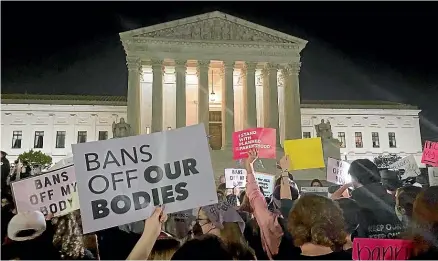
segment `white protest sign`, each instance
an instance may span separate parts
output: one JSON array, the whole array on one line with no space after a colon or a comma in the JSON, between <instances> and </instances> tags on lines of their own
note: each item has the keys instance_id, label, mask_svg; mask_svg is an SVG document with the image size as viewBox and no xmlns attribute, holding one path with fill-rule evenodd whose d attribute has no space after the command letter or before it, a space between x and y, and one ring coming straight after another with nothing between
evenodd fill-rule
<instances>
[{"instance_id":1,"label":"white protest sign","mask_svg":"<svg viewBox=\"0 0 438 261\"><path fill-rule=\"evenodd\" d=\"M316 194L327 197L329 196L328 187L301 187L301 193L311 193Z\"/></svg>"},{"instance_id":2,"label":"white protest sign","mask_svg":"<svg viewBox=\"0 0 438 261\"><path fill-rule=\"evenodd\" d=\"M332 158L329 157L327 161L327 166L326 170L327 178L326 180L333 183L342 185L351 182L351 178L348 172L350 167L350 163Z\"/></svg>"},{"instance_id":3,"label":"white protest sign","mask_svg":"<svg viewBox=\"0 0 438 261\"><path fill-rule=\"evenodd\" d=\"M401 179L405 179L409 177L415 177L421 174L420 170L415 159L413 155L412 155L405 157L394 163L389 166L390 169L404 169L405 171L401 178Z\"/></svg>"},{"instance_id":4,"label":"white protest sign","mask_svg":"<svg viewBox=\"0 0 438 261\"><path fill-rule=\"evenodd\" d=\"M78 184L82 221L84 234L145 219L151 215L155 207L159 205L165 205L165 213L172 213L217 203L217 195L208 142L206 138L205 128L203 124L200 124L153 134L128 137L72 145Z\"/></svg>"},{"instance_id":5,"label":"white protest sign","mask_svg":"<svg viewBox=\"0 0 438 261\"><path fill-rule=\"evenodd\" d=\"M79 209L79 203L74 166L71 166L59 169L36 176L11 183L14 196L17 212L40 211L45 215L52 213L55 217L67 214L75 210Z\"/></svg>"},{"instance_id":6,"label":"white protest sign","mask_svg":"<svg viewBox=\"0 0 438 261\"><path fill-rule=\"evenodd\" d=\"M264 194L266 197L272 195L274 190L275 180L275 176L263 173L260 173L256 172L255 174L255 178L259 186L261 186L263 189Z\"/></svg>"},{"instance_id":7,"label":"white protest sign","mask_svg":"<svg viewBox=\"0 0 438 261\"><path fill-rule=\"evenodd\" d=\"M245 169L237 169L227 168L229 169L225 169L225 178L226 188L228 188L232 189L236 187L243 188L246 186L246 177L247 173Z\"/></svg>"},{"instance_id":8,"label":"white protest sign","mask_svg":"<svg viewBox=\"0 0 438 261\"><path fill-rule=\"evenodd\" d=\"M429 186L438 186L438 167L429 167L428 170L429 182Z\"/></svg>"}]
</instances>

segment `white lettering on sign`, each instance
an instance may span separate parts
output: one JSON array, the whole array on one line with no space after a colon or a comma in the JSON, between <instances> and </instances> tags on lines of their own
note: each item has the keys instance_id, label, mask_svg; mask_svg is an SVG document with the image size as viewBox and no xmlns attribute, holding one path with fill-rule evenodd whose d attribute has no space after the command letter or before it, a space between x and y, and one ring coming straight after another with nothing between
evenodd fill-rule
<instances>
[{"instance_id":1,"label":"white lettering on sign","mask_svg":"<svg viewBox=\"0 0 438 261\"><path fill-rule=\"evenodd\" d=\"M143 220L151 215L155 206L166 205L165 210L168 214L198 207L217 203L216 188L204 125L200 124L163 132L95 142L83 143L72 145L75 168L79 174L77 176L82 219L84 234L112 227Z\"/></svg>"}]
</instances>

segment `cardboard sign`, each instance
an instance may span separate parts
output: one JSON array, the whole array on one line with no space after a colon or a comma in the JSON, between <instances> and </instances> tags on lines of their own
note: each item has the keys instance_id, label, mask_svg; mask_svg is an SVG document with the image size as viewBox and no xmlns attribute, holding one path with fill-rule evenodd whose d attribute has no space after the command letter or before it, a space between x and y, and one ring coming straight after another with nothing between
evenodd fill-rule
<instances>
[{"instance_id":1,"label":"cardboard sign","mask_svg":"<svg viewBox=\"0 0 438 261\"><path fill-rule=\"evenodd\" d=\"M151 215L156 206L165 204L165 213L171 213L217 203L216 189L208 142L203 123L186 127L148 135L144 135L77 144L72 145L78 184L82 220L84 234L145 219Z\"/></svg>"},{"instance_id":2,"label":"cardboard sign","mask_svg":"<svg viewBox=\"0 0 438 261\"><path fill-rule=\"evenodd\" d=\"M225 169L225 178L226 188L232 189L238 187L243 189L246 185L246 177L247 173L245 169L234 169L228 168L230 169Z\"/></svg>"},{"instance_id":3,"label":"cardboard sign","mask_svg":"<svg viewBox=\"0 0 438 261\"><path fill-rule=\"evenodd\" d=\"M320 137L316 138L310 138L291 140L284 140L284 148L285 154L291 158L291 165L289 170L313 169L316 168L324 168L325 166L323 155L323 151L322 147L321 138Z\"/></svg>"},{"instance_id":4,"label":"cardboard sign","mask_svg":"<svg viewBox=\"0 0 438 261\"><path fill-rule=\"evenodd\" d=\"M55 217L67 214L75 210L79 209L79 202L77 190L77 186L74 166L70 166L45 173L43 174L11 183L16 206L18 213L30 211L40 211L45 215L52 213Z\"/></svg>"},{"instance_id":5,"label":"cardboard sign","mask_svg":"<svg viewBox=\"0 0 438 261\"><path fill-rule=\"evenodd\" d=\"M353 242L353 247L352 256L353 260L407 260L410 258L412 247L411 241L395 239L383 239L361 238L355 238Z\"/></svg>"},{"instance_id":6,"label":"cardboard sign","mask_svg":"<svg viewBox=\"0 0 438 261\"><path fill-rule=\"evenodd\" d=\"M260 186L263 188L264 196L267 197L273 194L275 182L275 176L264 173L260 173L256 172L255 174L255 178L259 186Z\"/></svg>"},{"instance_id":7,"label":"cardboard sign","mask_svg":"<svg viewBox=\"0 0 438 261\"><path fill-rule=\"evenodd\" d=\"M410 155L394 163L389 166L390 169L401 169L405 170L405 171L401 178L405 179L409 177L415 177L421 174L420 170L415 159L413 155Z\"/></svg>"},{"instance_id":8,"label":"cardboard sign","mask_svg":"<svg viewBox=\"0 0 438 261\"><path fill-rule=\"evenodd\" d=\"M301 187L300 191L304 194L306 193L310 193L320 195L326 197L330 196L329 195L328 191L328 187Z\"/></svg>"},{"instance_id":9,"label":"cardboard sign","mask_svg":"<svg viewBox=\"0 0 438 261\"><path fill-rule=\"evenodd\" d=\"M245 158L249 157L247 153L251 148L259 148L259 158L276 158L276 129L270 128L252 128L241 131L234 132L232 137L233 139L233 159L235 160Z\"/></svg>"},{"instance_id":10,"label":"cardboard sign","mask_svg":"<svg viewBox=\"0 0 438 261\"><path fill-rule=\"evenodd\" d=\"M438 167L429 167L428 169L429 185L430 186L438 186Z\"/></svg>"},{"instance_id":11,"label":"cardboard sign","mask_svg":"<svg viewBox=\"0 0 438 261\"><path fill-rule=\"evenodd\" d=\"M348 172L350 167L350 163L332 158L329 157L327 163L327 169L326 167L327 175L327 181L330 182L341 185L351 182L351 178L349 173Z\"/></svg>"},{"instance_id":12,"label":"cardboard sign","mask_svg":"<svg viewBox=\"0 0 438 261\"><path fill-rule=\"evenodd\" d=\"M428 164L434 167L438 167L438 142L426 141L424 147L421 163Z\"/></svg>"}]
</instances>

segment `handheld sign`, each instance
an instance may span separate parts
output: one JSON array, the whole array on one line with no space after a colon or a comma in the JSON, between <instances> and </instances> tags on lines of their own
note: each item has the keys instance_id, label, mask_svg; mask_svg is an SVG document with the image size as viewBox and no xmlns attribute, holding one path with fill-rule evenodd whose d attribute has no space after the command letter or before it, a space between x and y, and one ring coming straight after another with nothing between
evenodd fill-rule
<instances>
[{"instance_id":1,"label":"handheld sign","mask_svg":"<svg viewBox=\"0 0 438 261\"><path fill-rule=\"evenodd\" d=\"M327 170L326 168L327 174L327 181L330 182L340 185L342 185L351 182L351 178L348 172L351 165L347 162L329 157L327 161Z\"/></svg>"},{"instance_id":2,"label":"handheld sign","mask_svg":"<svg viewBox=\"0 0 438 261\"><path fill-rule=\"evenodd\" d=\"M11 183L14 196L17 212L40 211L45 215L51 213L55 217L67 214L75 210L79 209L79 201L77 192L77 188L74 165L45 173L43 174Z\"/></svg>"},{"instance_id":3,"label":"handheld sign","mask_svg":"<svg viewBox=\"0 0 438 261\"><path fill-rule=\"evenodd\" d=\"M290 140L284 140L284 149L285 155L287 155L291 158L289 170L300 170L305 169L324 168L325 166L323 155L322 142L320 137L316 138L309 138Z\"/></svg>"},{"instance_id":4,"label":"handheld sign","mask_svg":"<svg viewBox=\"0 0 438 261\"><path fill-rule=\"evenodd\" d=\"M165 213L171 213L217 203L217 196L209 149L203 124L200 124L153 134L136 136L93 142L76 144L72 146L77 177L82 220L84 234L145 219L151 215L155 207L159 205L165 205Z\"/></svg>"},{"instance_id":5,"label":"handheld sign","mask_svg":"<svg viewBox=\"0 0 438 261\"><path fill-rule=\"evenodd\" d=\"M300 191L302 192L300 193L310 193L319 195L323 196L328 197L329 192L328 191L328 187L301 187Z\"/></svg>"},{"instance_id":6,"label":"handheld sign","mask_svg":"<svg viewBox=\"0 0 438 261\"><path fill-rule=\"evenodd\" d=\"M267 197L273 194L275 182L275 176L263 173L255 173L255 178L259 186L260 186L263 188L264 196Z\"/></svg>"},{"instance_id":7,"label":"handheld sign","mask_svg":"<svg viewBox=\"0 0 438 261\"><path fill-rule=\"evenodd\" d=\"M276 158L276 129L270 128L252 128L241 131L234 132L232 137L233 151L233 159L235 160L249 157L247 153L250 149L255 148L259 148L259 158Z\"/></svg>"},{"instance_id":8,"label":"handheld sign","mask_svg":"<svg viewBox=\"0 0 438 261\"><path fill-rule=\"evenodd\" d=\"M225 169L225 172L226 188L232 189L238 187L243 189L246 185L246 177L247 173L245 169L234 169L228 168L230 169Z\"/></svg>"},{"instance_id":9,"label":"handheld sign","mask_svg":"<svg viewBox=\"0 0 438 261\"><path fill-rule=\"evenodd\" d=\"M390 169L401 169L405 170L404 174L402 175L401 179L405 179L409 177L415 177L421 174L420 170L413 155L412 155L405 157L394 163L389 166Z\"/></svg>"},{"instance_id":10,"label":"handheld sign","mask_svg":"<svg viewBox=\"0 0 438 261\"><path fill-rule=\"evenodd\" d=\"M384 239L362 238L355 238L353 242L353 246L352 255L353 260L407 260L410 258L412 247L411 241L395 239Z\"/></svg>"},{"instance_id":11,"label":"handheld sign","mask_svg":"<svg viewBox=\"0 0 438 261\"><path fill-rule=\"evenodd\" d=\"M428 169L429 185L430 186L438 186L438 167L429 167Z\"/></svg>"},{"instance_id":12,"label":"handheld sign","mask_svg":"<svg viewBox=\"0 0 438 261\"><path fill-rule=\"evenodd\" d=\"M438 142L426 141L424 146L421 163L428 164L434 167L438 167Z\"/></svg>"}]
</instances>

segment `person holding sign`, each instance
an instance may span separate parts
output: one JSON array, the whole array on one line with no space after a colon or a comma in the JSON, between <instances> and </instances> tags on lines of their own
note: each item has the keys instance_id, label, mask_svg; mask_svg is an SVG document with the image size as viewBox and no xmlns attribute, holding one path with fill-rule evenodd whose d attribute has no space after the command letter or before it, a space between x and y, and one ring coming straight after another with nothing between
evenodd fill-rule
<instances>
[{"instance_id":1,"label":"person holding sign","mask_svg":"<svg viewBox=\"0 0 438 261\"><path fill-rule=\"evenodd\" d=\"M290 249L291 243L285 243L290 241L290 237L284 233L287 226L283 220L283 217L278 213L269 211L266 201L258 186L257 182L254 175L254 169L253 164L258 158L258 149L251 149L248 153L248 157L245 161L245 165L247 172L247 182L246 191L254 217L258 224L262 241L262 247L270 259L290 259L288 255L291 252L299 251L299 249ZM288 174L284 174L284 183L287 189L283 190L280 198L287 197L291 199L289 187L289 178ZM288 249L281 248L281 245L286 246ZM289 195L283 195L287 191L289 191ZM288 171L285 169L284 173ZM287 160L288 163L291 163Z\"/></svg>"}]
</instances>

